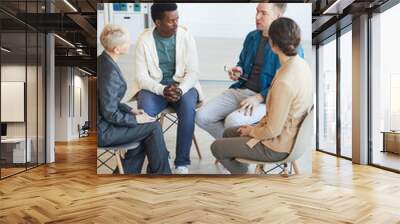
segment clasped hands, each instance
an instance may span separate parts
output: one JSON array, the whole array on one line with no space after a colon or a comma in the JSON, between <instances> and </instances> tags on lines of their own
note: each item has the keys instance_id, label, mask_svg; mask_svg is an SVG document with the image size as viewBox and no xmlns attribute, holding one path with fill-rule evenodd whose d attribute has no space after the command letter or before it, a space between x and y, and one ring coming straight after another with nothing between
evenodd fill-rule
<instances>
[{"instance_id":1,"label":"clasped hands","mask_svg":"<svg viewBox=\"0 0 400 224\"><path fill-rule=\"evenodd\" d=\"M165 87L163 93L164 98L169 102L175 102L179 101L182 96L182 90L177 86L180 84L176 83L174 83Z\"/></svg>"},{"instance_id":2,"label":"clasped hands","mask_svg":"<svg viewBox=\"0 0 400 224\"><path fill-rule=\"evenodd\" d=\"M182 90L178 87L178 83L174 83L169 85L164 88L163 94L165 98L168 102L176 102L181 98L182 94ZM132 109L131 113L135 115L137 123L142 124L146 123L150 123L156 121L156 118L154 117L149 116L144 110L140 109Z\"/></svg>"}]
</instances>

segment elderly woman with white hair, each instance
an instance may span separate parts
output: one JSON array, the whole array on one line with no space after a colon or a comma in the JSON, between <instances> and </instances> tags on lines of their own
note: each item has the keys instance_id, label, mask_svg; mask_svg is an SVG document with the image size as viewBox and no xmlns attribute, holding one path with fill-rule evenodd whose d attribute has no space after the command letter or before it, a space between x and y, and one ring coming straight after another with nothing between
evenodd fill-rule
<instances>
[{"instance_id":1,"label":"elderly woman with white hair","mask_svg":"<svg viewBox=\"0 0 400 224\"><path fill-rule=\"evenodd\" d=\"M142 168L145 156L147 156L149 163L147 169L147 173L170 174L171 172L168 160L168 154L160 125L154 118L139 110L135 110L126 104L122 103L121 100L125 94L127 86L120 69L116 62L120 55L126 54L129 50L130 42L128 32L121 27L113 25L106 25L100 36L100 41L104 48L103 53L99 56L97 61L98 77L97 82L98 104L97 127L98 125L98 145L102 147L120 145L135 142L141 142L139 147L128 151L123 164L126 173L140 173Z\"/></svg>"}]
</instances>

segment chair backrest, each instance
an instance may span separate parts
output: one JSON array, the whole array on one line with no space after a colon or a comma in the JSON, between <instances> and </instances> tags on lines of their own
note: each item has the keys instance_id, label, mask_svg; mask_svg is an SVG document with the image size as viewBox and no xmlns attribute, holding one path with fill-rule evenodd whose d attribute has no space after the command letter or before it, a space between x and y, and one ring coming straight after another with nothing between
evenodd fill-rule
<instances>
[{"instance_id":1,"label":"chair backrest","mask_svg":"<svg viewBox=\"0 0 400 224\"><path fill-rule=\"evenodd\" d=\"M85 122L81 128L82 130L86 130L90 129L90 125L89 121L85 121Z\"/></svg>"},{"instance_id":2,"label":"chair backrest","mask_svg":"<svg viewBox=\"0 0 400 224\"><path fill-rule=\"evenodd\" d=\"M308 113L305 117L301 123L300 127L297 134L296 139L294 143L291 151L289 155L285 160L285 161L289 162L294 161L298 159L303 155L305 151L310 150L312 150L313 146L312 142L313 138L312 136L313 134L314 109L314 106L312 106Z\"/></svg>"}]
</instances>

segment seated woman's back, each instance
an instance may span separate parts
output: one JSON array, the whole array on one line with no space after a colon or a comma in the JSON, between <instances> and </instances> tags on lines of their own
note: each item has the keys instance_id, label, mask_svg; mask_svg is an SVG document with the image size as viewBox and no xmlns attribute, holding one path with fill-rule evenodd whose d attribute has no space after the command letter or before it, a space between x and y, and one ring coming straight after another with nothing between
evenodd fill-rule
<instances>
[{"instance_id":1,"label":"seated woman's back","mask_svg":"<svg viewBox=\"0 0 400 224\"><path fill-rule=\"evenodd\" d=\"M281 68L278 72L275 78L277 82L284 82L294 93L294 97L292 100L291 110L288 118L298 118L302 116L304 111L308 110L308 108L312 105L313 97L312 77L312 73L308 64L306 61L297 55L292 58L284 65Z\"/></svg>"},{"instance_id":2,"label":"seated woman's back","mask_svg":"<svg viewBox=\"0 0 400 224\"><path fill-rule=\"evenodd\" d=\"M267 100L267 106L268 110L267 114L261 122L266 126L266 130L270 131L270 138L267 138L263 143L267 146L276 151L283 152L289 152L291 149L298 131L299 127L312 103L313 99L312 77L310 69L307 63L301 57L297 56L292 57L285 63L281 67L278 71L272 83Z\"/></svg>"},{"instance_id":3,"label":"seated woman's back","mask_svg":"<svg viewBox=\"0 0 400 224\"><path fill-rule=\"evenodd\" d=\"M312 77L310 68L306 61L297 55L297 51L301 38L300 30L297 24L292 20L288 18L281 18L274 21L269 28L269 39L271 48L278 56L281 63L281 67L277 72L274 79L271 84L267 99L267 114L249 135L256 139L251 141L255 144L257 140L261 140L264 145L278 152L290 152L296 137L299 127L305 116L309 108L312 106L313 98Z\"/></svg>"}]
</instances>

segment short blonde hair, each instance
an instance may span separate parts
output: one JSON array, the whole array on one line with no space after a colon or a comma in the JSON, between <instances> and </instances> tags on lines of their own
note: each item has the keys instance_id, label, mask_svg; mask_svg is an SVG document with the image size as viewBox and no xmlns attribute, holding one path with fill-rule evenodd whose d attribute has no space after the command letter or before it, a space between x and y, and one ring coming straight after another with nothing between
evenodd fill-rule
<instances>
[{"instance_id":1,"label":"short blonde hair","mask_svg":"<svg viewBox=\"0 0 400 224\"><path fill-rule=\"evenodd\" d=\"M100 36L100 41L103 46L106 50L112 50L117 47L129 42L130 37L128 31L124 28L120 26L116 25L109 24L104 27L104 28Z\"/></svg>"}]
</instances>

